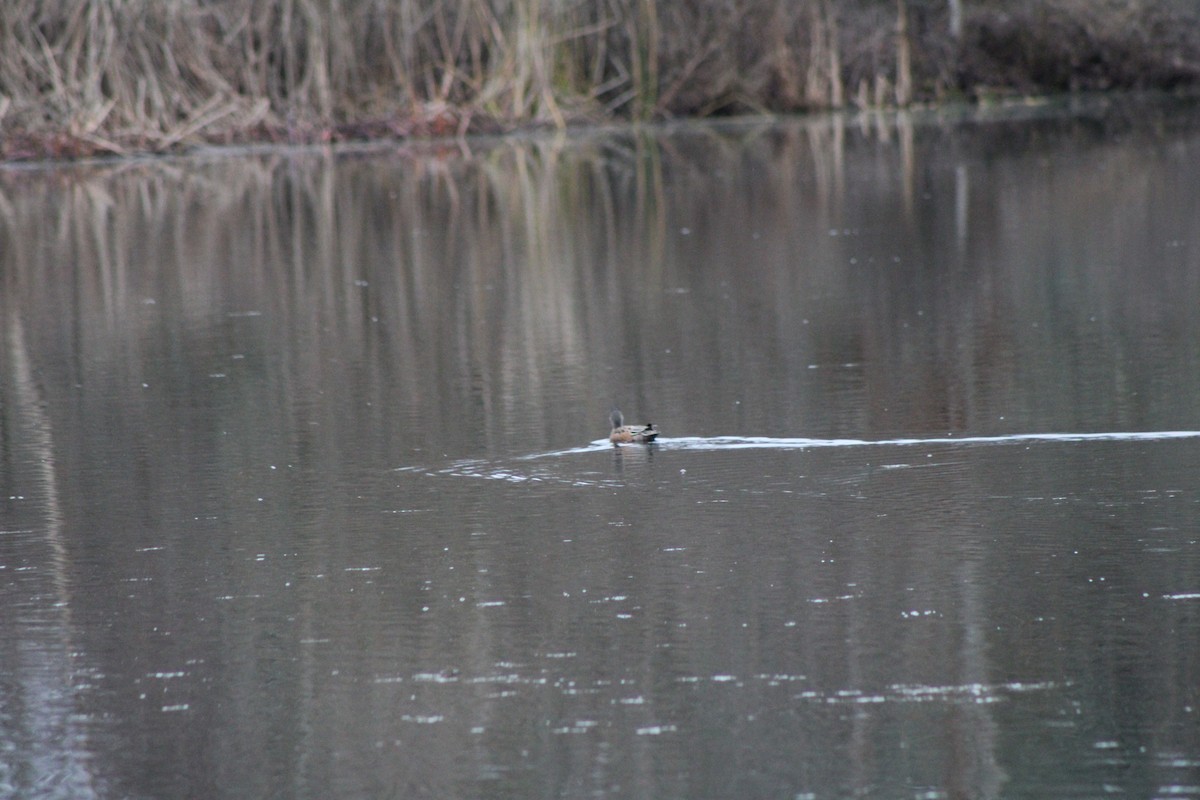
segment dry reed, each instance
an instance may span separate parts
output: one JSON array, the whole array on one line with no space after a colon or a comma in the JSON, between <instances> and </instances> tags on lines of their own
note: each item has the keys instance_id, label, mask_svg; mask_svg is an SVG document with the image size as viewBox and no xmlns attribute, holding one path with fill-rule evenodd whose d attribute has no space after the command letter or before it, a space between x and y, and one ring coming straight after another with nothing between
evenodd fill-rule
<instances>
[{"instance_id":1,"label":"dry reed","mask_svg":"<svg viewBox=\"0 0 1200 800\"><path fill-rule=\"evenodd\" d=\"M786 112L854 103L878 106L973 93L979 86L1035 91L1117 86L1195 84L1200 78L1200 30L1194 5L1182 0L1026 0L1022 2L917 0L388 0L100 0L10 0L0 5L0 157L13 158L168 150L200 142L275 141L307 142L384 136L439 135L617 118L639 119L746 112Z\"/></svg>"}]
</instances>

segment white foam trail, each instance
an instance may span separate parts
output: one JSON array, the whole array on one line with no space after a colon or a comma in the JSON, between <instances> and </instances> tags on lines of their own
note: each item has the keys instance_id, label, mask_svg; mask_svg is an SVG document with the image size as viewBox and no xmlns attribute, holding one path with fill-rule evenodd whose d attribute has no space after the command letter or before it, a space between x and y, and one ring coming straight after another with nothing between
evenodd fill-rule
<instances>
[{"instance_id":1,"label":"white foam trail","mask_svg":"<svg viewBox=\"0 0 1200 800\"><path fill-rule=\"evenodd\" d=\"M608 452L620 457L622 450L629 449L630 457L640 454L648 455L654 450L737 450L760 449L793 450L846 447L895 447L961 445L997 445L1042 442L1053 443L1088 442L1096 441L1127 442L1173 440L1200 438L1200 431L1182 431L1171 431L1072 433L1040 433L987 436L957 436L881 439L831 439L727 436L659 438L651 445L632 444L616 448L606 439L600 439L579 447L515 457L511 461L530 461L591 453ZM506 466L504 460L494 462L480 459L467 459L439 469L413 466L397 467L396 471L420 472L430 476L439 475L470 477L519 483L562 483L579 486L588 485L604 486L613 485L613 480L584 477L562 477L549 472L529 473Z\"/></svg>"},{"instance_id":2,"label":"white foam trail","mask_svg":"<svg viewBox=\"0 0 1200 800\"><path fill-rule=\"evenodd\" d=\"M557 451L542 453L538 453L516 458L522 461L553 457L558 457L592 452L611 451L614 446L606 439L593 441L588 445ZM646 445L636 445L643 447Z\"/></svg>"},{"instance_id":3,"label":"white foam trail","mask_svg":"<svg viewBox=\"0 0 1200 800\"><path fill-rule=\"evenodd\" d=\"M797 449L874 446L906 446L964 444L1010 444L1026 442L1067 442L1112 441L1126 442L1200 438L1200 431L1173 431L1068 433L1039 433L986 436L956 436L870 440L845 438L835 439L724 436L659 438L651 445L630 445L626 446L679 450ZM600 439L583 446L562 450L523 456L518 460L530 460L612 450L612 445L605 439Z\"/></svg>"},{"instance_id":4,"label":"white foam trail","mask_svg":"<svg viewBox=\"0 0 1200 800\"><path fill-rule=\"evenodd\" d=\"M801 449L824 447L886 446L906 446L960 444L998 444L1030 442L1138 441L1200 438L1200 431L1151 431L1145 432L1041 433L982 436L903 438L875 440L853 439L830 439L722 436L718 437L684 437L669 439L659 438L654 444L659 447L673 449Z\"/></svg>"}]
</instances>

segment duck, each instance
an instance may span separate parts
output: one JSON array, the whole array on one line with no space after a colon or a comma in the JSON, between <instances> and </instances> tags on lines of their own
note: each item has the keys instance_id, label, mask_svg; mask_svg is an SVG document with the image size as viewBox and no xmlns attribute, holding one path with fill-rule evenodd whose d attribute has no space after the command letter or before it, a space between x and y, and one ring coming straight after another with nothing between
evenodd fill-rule
<instances>
[{"instance_id":1,"label":"duck","mask_svg":"<svg viewBox=\"0 0 1200 800\"><path fill-rule=\"evenodd\" d=\"M623 443L652 443L659 433L652 422L645 425L625 425L622 414L618 409L614 409L611 413L610 419L612 424L612 429L608 440L615 445Z\"/></svg>"}]
</instances>

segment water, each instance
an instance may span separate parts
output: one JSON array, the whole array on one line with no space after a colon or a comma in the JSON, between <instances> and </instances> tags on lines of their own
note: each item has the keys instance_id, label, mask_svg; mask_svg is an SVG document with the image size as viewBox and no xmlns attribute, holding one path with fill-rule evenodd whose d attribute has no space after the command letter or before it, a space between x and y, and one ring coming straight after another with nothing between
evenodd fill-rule
<instances>
[{"instance_id":1,"label":"water","mask_svg":"<svg viewBox=\"0 0 1200 800\"><path fill-rule=\"evenodd\" d=\"M1200 251L1200 124L1188 107L1148 100L1060 109L758 122L442 145L229 154L0 173L0 603L0 797L288 797L1186 797L1200 795ZM605 422L613 404L664 431L656 446L609 447Z\"/></svg>"}]
</instances>

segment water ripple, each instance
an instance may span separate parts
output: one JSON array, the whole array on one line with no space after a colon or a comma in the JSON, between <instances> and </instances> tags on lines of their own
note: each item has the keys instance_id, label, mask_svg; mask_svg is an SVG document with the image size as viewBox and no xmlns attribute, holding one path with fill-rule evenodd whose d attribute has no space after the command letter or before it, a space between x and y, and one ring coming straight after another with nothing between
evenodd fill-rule
<instances>
[{"instance_id":1,"label":"water ripple","mask_svg":"<svg viewBox=\"0 0 1200 800\"><path fill-rule=\"evenodd\" d=\"M882 439L874 440L845 438L833 439L729 436L660 438L650 445L625 445L619 448L642 452L655 450L714 451L760 449L793 450L852 447L907 447L925 445L997 445L1039 442L1066 443L1103 441L1114 442L1138 442L1200 438L1200 431L1167 431L1070 433L1039 433L986 436L956 436ZM436 475L479 478L517 483L560 483L581 486L612 486L621 484L619 479L599 479L588 476L567 477L546 471L530 471L506 465L506 461L524 462L603 452L613 452L614 448L607 439L600 439L583 446L516 457L508 460L465 459L439 469L415 466L399 467L396 471L420 472L432 476Z\"/></svg>"},{"instance_id":2,"label":"water ripple","mask_svg":"<svg viewBox=\"0 0 1200 800\"><path fill-rule=\"evenodd\" d=\"M904 438L877 440L756 437L684 437L673 439L659 439L655 445L665 449L798 449L867 446L906 446L940 444L1003 444L1029 442L1139 441L1191 438L1200 438L1200 431L1154 431L1150 432L1068 433L1042 433L983 436Z\"/></svg>"},{"instance_id":3,"label":"water ripple","mask_svg":"<svg viewBox=\"0 0 1200 800\"><path fill-rule=\"evenodd\" d=\"M840 447L941 445L946 444L1010 444L1031 442L1146 441L1194 438L1200 438L1200 431L1174 431L1065 433L1038 433L985 436L957 436L883 439L876 440L844 438L834 439L740 436L658 438L652 445L626 445L634 447L652 447L665 450L807 449ZM611 449L612 445L605 439L599 439L585 446L524 456L518 460L529 460L565 456Z\"/></svg>"}]
</instances>

